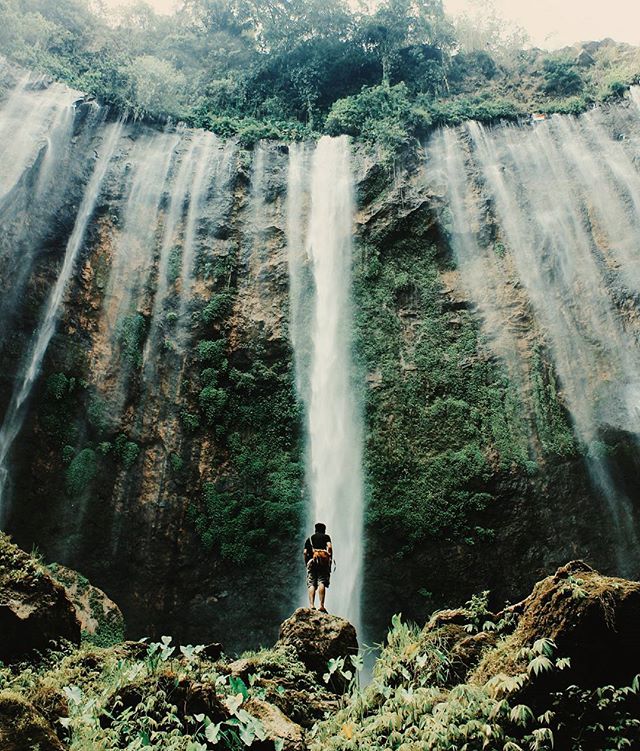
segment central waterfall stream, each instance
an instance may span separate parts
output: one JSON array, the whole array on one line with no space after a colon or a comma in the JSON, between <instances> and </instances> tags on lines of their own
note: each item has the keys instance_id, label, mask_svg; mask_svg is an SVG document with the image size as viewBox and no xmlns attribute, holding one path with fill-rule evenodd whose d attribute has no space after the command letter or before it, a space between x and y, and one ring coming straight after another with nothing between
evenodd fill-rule
<instances>
[{"instance_id":1,"label":"central waterfall stream","mask_svg":"<svg viewBox=\"0 0 640 751\"><path fill-rule=\"evenodd\" d=\"M308 443L307 450L307 482L310 490L312 515L308 520L310 530L314 522L324 522L333 542L337 567L327 600L330 611L349 619L357 628L360 624L360 590L363 542L362 426L355 396L351 344L353 326L350 299L354 202L349 143L346 138L333 139L325 137L319 141L311 158L310 170L305 168L305 152L299 148L292 151L289 175L289 257L291 288L291 329L296 355L298 387L306 407ZM309 206L306 232L302 228L304 193L304 175L310 173L307 202Z\"/></svg>"}]
</instances>

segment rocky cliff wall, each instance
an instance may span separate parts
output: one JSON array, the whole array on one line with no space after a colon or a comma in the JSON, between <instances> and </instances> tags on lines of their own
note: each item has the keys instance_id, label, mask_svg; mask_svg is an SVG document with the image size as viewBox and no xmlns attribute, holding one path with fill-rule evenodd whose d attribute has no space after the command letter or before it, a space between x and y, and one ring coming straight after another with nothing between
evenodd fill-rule
<instances>
[{"instance_id":1,"label":"rocky cliff wall","mask_svg":"<svg viewBox=\"0 0 640 751\"><path fill-rule=\"evenodd\" d=\"M23 547L36 544L46 557L83 571L122 606L131 635L156 634L160 627L186 641L219 640L236 649L266 641L295 602L301 578L299 547L306 492L303 480L304 445L288 335L286 230L287 146L268 142L248 151L173 127L161 133L141 124L125 126L103 185L21 431L11 451L8 529ZM616 571L615 534L603 500L588 474L550 353L521 283L503 283L498 314L521 355L521 378L502 354L485 311L460 272L460 260L443 207L448 201L431 185L429 166L413 153L390 169L371 150L354 150L357 198L355 280L356 346L367 432L365 465L368 509L364 610L371 640L379 636L394 611L422 620L429 610L489 588L501 599L521 596L541 572L579 555L606 571ZM3 199L1 404L9 404L50 290L59 271L85 185L104 144L94 105L85 102L74 107L73 128L56 179L37 203L32 200L46 149L35 148L18 182ZM604 435L619 476L631 480L635 461L629 436ZM477 232L483 248L496 243L495 220L488 213Z\"/></svg>"}]
</instances>

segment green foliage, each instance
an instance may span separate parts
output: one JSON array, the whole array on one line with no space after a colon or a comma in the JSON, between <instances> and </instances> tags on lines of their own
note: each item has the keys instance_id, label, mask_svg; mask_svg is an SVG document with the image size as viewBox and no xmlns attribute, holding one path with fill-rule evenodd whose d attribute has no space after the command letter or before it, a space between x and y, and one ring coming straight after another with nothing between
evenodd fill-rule
<instances>
[{"instance_id":1,"label":"green foliage","mask_svg":"<svg viewBox=\"0 0 640 751\"><path fill-rule=\"evenodd\" d=\"M558 398L556 376L545 362L540 346L536 345L533 350L531 369L531 379L533 390L533 403L537 434L542 444L544 452L549 455L564 456L570 456L576 454L576 446L568 414Z\"/></svg>"},{"instance_id":2,"label":"green foliage","mask_svg":"<svg viewBox=\"0 0 640 751\"><path fill-rule=\"evenodd\" d=\"M63 373L54 373L47 379L46 386L46 393L48 397L57 401L64 399L64 397L73 393L76 383L76 379L72 377L68 377Z\"/></svg>"},{"instance_id":3,"label":"green foliage","mask_svg":"<svg viewBox=\"0 0 640 751\"><path fill-rule=\"evenodd\" d=\"M219 321L226 318L230 313L232 308L233 298L231 292L221 292L213 295L201 313L201 318L204 323L208 324Z\"/></svg>"},{"instance_id":4,"label":"green foliage","mask_svg":"<svg viewBox=\"0 0 640 751\"><path fill-rule=\"evenodd\" d=\"M44 390L44 396L39 403L39 417L44 432L57 443L61 446L74 443L77 437L77 426L74 418L77 407L77 397L78 387L76 378L62 373L54 373L46 379Z\"/></svg>"},{"instance_id":5,"label":"green foliage","mask_svg":"<svg viewBox=\"0 0 640 751\"><path fill-rule=\"evenodd\" d=\"M487 93L474 96L465 96L449 99L445 99L432 103L429 108L432 122L435 126L454 125L470 119L486 122L494 122L500 120L515 120L523 114L521 105L513 100Z\"/></svg>"},{"instance_id":6,"label":"green foliage","mask_svg":"<svg viewBox=\"0 0 640 751\"><path fill-rule=\"evenodd\" d=\"M431 123L428 111L414 108L411 103L407 86L403 82L398 85L391 87L385 85L363 89L359 94L339 100L333 106L327 117L325 125L325 132L334 136L344 133L371 143L378 143L386 147L392 152L397 151L410 142L413 130L424 135Z\"/></svg>"},{"instance_id":7,"label":"green foliage","mask_svg":"<svg viewBox=\"0 0 640 751\"><path fill-rule=\"evenodd\" d=\"M181 411L181 420L185 430L188 432L193 432L197 430L200 426L200 420L197 414L192 413L185 410Z\"/></svg>"},{"instance_id":8,"label":"green foliage","mask_svg":"<svg viewBox=\"0 0 640 751\"><path fill-rule=\"evenodd\" d=\"M543 63L543 71L544 69L542 89L546 94L565 97L571 96L577 94L582 90L584 83L578 69L573 61L563 58L547 58Z\"/></svg>"},{"instance_id":9,"label":"green foliage","mask_svg":"<svg viewBox=\"0 0 640 751\"><path fill-rule=\"evenodd\" d=\"M87 410L87 416L90 423L100 434L106 431L109 425L109 419L107 413L107 404L97 395L90 398Z\"/></svg>"},{"instance_id":10,"label":"green foliage","mask_svg":"<svg viewBox=\"0 0 640 751\"><path fill-rule=\"evenodd\" d=\"M62 460L64 464L69 464L73 459L76 453L75 447L69 445L65 445L62 450Z\"/></svg>"},{"instance_id":11,"label":"green foliage","mask_svg":"<svg viewBox=\"0 0 640 751\"><path fill-rule=\"evenodd\" d=\"M98 458L96 452L90 448L85 448L78 453L71 461L66 471L65 478L65 484L67 493L73 497L79 496L82 492L86 490L97 474L98 468Z\"/></svg>"},{"instance_id":12,"label":"green foliage","mask_svg":"<svg viewBox=\"0 0 640 751\"><path fill-rule=\"evenodd\" d=\"M519 657L524 671L515 675L497 674L485 683L478 682L472 673L465 684L454 680L459 657L455 650L460 641L451 626L419 628L405 623L395 615L386 641L374 666L371 682L363 689L354 688L340 710L316 726L310 745L311 751L379 751L426 748L436 751L463 749L467 751L551 751L555 749L597 749L634 748L640 739L637 699L640 686L638 677L630 686L618 688L611 686L587 690L574 686L550 695L545 689L529 690L541 677L556 674L568 667L568 660L556 656L556 644L544 637L523 649ZM477 600L479 616L485 604L482 597Z\"/></svg>"},{"instance_id":13,"label":"green foliage","mask_svg":"<svg viewBox=\"0 0 640 751\"><path fill-rule=\"evenodd\" d=\"M491 479L497 472L523 465L528 458L528 440L515 390L487 357L471 314L463 310L450 314L444 309L437 247L423 235L425 226L418 218L393 236L392 246L384 236L363 249L361 263L356 267L355 286L357 321L357 348L363 371L372 374L371 386L364 395L368 433L365 456L366 471L369 482L368 523L377 527L375 538L393 555L413 555L426 538L444 536L469 543L490 533L481 522L484 510L492 504Z\"/></svg>"},{"instance_id":14,"label":"green foliage","mask_svg":"<svg viewBox=\"0 0 640 751\"><path fill-rule=\"evenodd\" d=\"M285 141L310 139L323 130L335 134L349 133L366 141L380 141L392 154L421 138L434 125L459 122L470 117L488 121L515 117L521 111L568 111L590 101L619 96L640 72L640 60L624 47L596 51L592 67L580 68L568 57L523 49L525 36L498 17L493 7L482 7L474 17L467 12L452 25L439 0L380 0L367 10L342 0L188 0L171 16L159 16L143 3L115 12L85 0L46 3L41 0L5 0L0 6L0 51L22 65L41 71L95 96L122 112L155 120L170 118L210 130L225 138L234 137L246 148L265 138ZM177 257L172 253L169 275L175 279Z\"/></svg>"},{"instance_id":15,"label":"green foliage","mask_svg":"<svg viewBox=\"0 0 640 751\"><path fill-rule=\"evenodd\" d=\"M218 388L214 386L207 386L201 390L199 397L199 404L205 416L206 422L210 425L214 424L216 420L222 413L227 403L227 395L224 389Z\"/></svg>"},{"instance_id":16,"label":"green foliage","mask_svg":"<svg viewBox=\"0 0 640 751\"><path fill-rule=\"evenodd\" d=\"M228 461L223 475L205 484L201 503L190 509L197 530L206 547L216 549L223 558L240 564L252 559L265 563L269 558L265 552L272 545L278 544L288 549L296 537L300 523L302 474L301 449L299 441L299 415L289 361L266 364L263 349L254 345L247 370L232 370L218 386L213 385L221 374L209 368L202 372L201 379L209 384L199 393L199 401L208 422L215 421L217 435L227 451Z\"/></svg>"},{"instance_id":17,"label":"green foliage","mask_svg":"<svg viewBox=\"0 0 640 751\"><path fill-rule=\"evenodd\" d=\"M182 262L182 249L179 247L174 247L169 254L167 272L167 278L170 284L174 283L180 278Z\"/></svg>"},{"instance_id":18,"label":"green foliage","mask_svg":"<svg viewBox=\"0 0 640 751\"><path fill-rule=\"evenodd\" d=\"M225 367L226 362L225 357L227 343L225 339L219 339L217 340L202 340L198 342L196 350L198 359L218 369Z\"/></svg>"},{"instance_id":19,"label":"green foliage","mask_svg":"<svg viewBox=\"0 0 640 751\"><path fill-rule=\"evenodd\" d=\"M119 434L114 441L115 452L126 469L131 468L135 462L140 452L140 446L135 442L127 440L126 434Z\"/></svg>"},{"instance_id":20,"label":"green foliage","mask_svg":"<svg viewBox=\"0 0 640 751\"><path fill-rule=\"evenodd\" d=\"M179 455L172 453L169 458L169 461L172 471L177 474L181 472L184 467L184 461Z\"/></svg>"},{"instance_id":21,"label":"green foliage","mask_svg":"<svg viewBox=\"0 0 640 751\"><path fill-rule=\"evenodd\" d=\"M142 363L142 349L146 333L146 319L139 313L135 313L124 317L119 326L120 342L123 357L128 364L136 368L140 367Z\"/></svg>"}]
</instances>

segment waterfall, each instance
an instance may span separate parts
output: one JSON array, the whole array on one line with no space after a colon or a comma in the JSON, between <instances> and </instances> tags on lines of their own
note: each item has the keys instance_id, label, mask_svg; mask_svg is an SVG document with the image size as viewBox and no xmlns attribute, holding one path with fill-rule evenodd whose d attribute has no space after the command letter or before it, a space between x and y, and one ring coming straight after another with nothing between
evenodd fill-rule
<instances>
[{"instance_id":1,"label":"waterfall","mask_svg":"<svg viewBox=\"0 0 640 751\"><path fill-rule=\"evenodd\" d=\"M26 75L11 92L0 110L0 202L10 193L29 166L35 162L39 153L45 147L49 164L53 161L55 141L68 132L72 121L72 104L79 98L80 94L59 84L54 84L45 88L40 88L37 81Z\"/></svg>"},{"instance_id":2,"label":"waterfall","mask_svg":"<svg viewBox=\"0 0 640 751\"><path fill-rule=\"evenodd\" d=\"M0 524L4 523L7 508L5 493L8 476L8 463L10 451L23 423L25 415L25 406L38 375L49 344L54 333L68 284L75 267L76 260L83 243L88 224L94 212L103 182L122 130L122 121L108 126L104 138L102 152L98 157L78 211L73 229L66 246L63 264L55 284L49 295L40 324L22 370L22 375L17 382L0 431Z\"/></svg>"},{"instance_id":3,"label":"waterfall","mask_svg":"<svg viewBox=\"0 0 640 751\"><path fill-rule=\"evenodd\" d=\"M143 286L148 280L149 269L153 263L153 255L161 203L164 194L172 160L179 141L179 136L166 134L155 134L141 137L135 144L130 155L133 173L123 212L122 227L114 253L104 300L106 318L113 333L117 333L117 326L121 316L131 312L132 299L138 301Z\"/></svg>"},{"instance_id":4,"label":"waterfall","mask_svg":"<svg viewBox=\"0 0 640 751\"><path fill-rule=\"evenodd\" d=\"M186 148L182 154L177 171L170 190L168 207L165 214L158 265L156 285L149 333L144 350L143 361L146 383L151 384L155 382L158 350L160 334L165 328L163 318L165 305L173 279L169 278L173 251L180 243L179 231L195 168L195 158L197 147L197 139L195 135L187 142Z\"/></svg>"},{"instance_id":5,"label":"waterfall","mask_svg":"<svg viewBox=\"0 0 640 751\"><path fill-rule=\"evenodd\" d=\"M313 296L313 278L308 264L305 243L305 217L308 210L308 191L310 187L306 179L310 162L305 144L291 144L289 152L289 160L287 180L287 241L289 284L289 333L293 350L297 391L305 404L309 399L309 376L311 352L311 336L312 312L310 302Z\"/></svg>"},{"instance_id":6,"label":"waterfall","mask_svg":"<svg viewBox=\"0 0 640 751\"><path fill-rule=\"evenodd\" d=\"M305 306L300 296L306 287L300 283L305 261L301 245L302 177L304 154L300 149L292 151L289 173L289 262L292 273L291 326L298 365L305 373L299 373L298 383L303 385L308 378L308 388L303 387L301 395L306 408L307 434L307 476L312 508L308 524L323 522L332 538L337 565L327 602L330 610L360 626L360 590L363 544L363 526L362 425L354 389L351 349L352 316L350 298L354 206L349 143L345 137L335 139L324 137L318 143L312 158L309 213L304 247L313 282L312 289L310 328L306 333L311 345L310 358L305 355L301 325L305 325Z\"/></svg>"},{"instance_id":7,"label":"waterfall","mask_svg":"<svg viewBox=\"0 0 640 751\"><path fill-rule=\"evenodd\" d=\"M199 221L210 189L215 193L224 187L225 166L228 172L229 159L233 151L224 147L216 136L203 131L199 135L198 149L196 155L197 165L194 171L185 223L180 280L180 302L178 314L178 323L177 342L183 352L188 341L187 329L188 325L187 317L188 307L192 297L196 256L196 235Z\"/></svg>"},{"instance_id":8,"label":"waterfall","mask_svg":"<svg viewBox=\"0 0 640 751\"><path fill-rule=\"evenodd\" d=\"M609 526L616 536L619 573L637 573L638 557L634 503L599 446L602 432L614 427L640 441L640 334L634 321L640 285L637 238L640 227L640 172L632 154L607 115L597 111L575 118L556 116L536 127L512 125L488 129L473 121L457 131L447 129L438 135L428 149L427 172L439 172L436 180L444 180L454 227L453 241L462 275L480 304L494 309L482 319L490 337L504 340L504 325L496 311L500 278L487 269L498 262L486 260L494 252L455 237L474 221L468 201L456 200L456 195L488 196L516 278L523 287L552 356L566 405L570 412L576 435L585 449L587 466L595 489L607 504ZM639 125L637 113L626 121L629 128L633 119L636 133ZM509 358L522 360L523 352L513 350ZM444 168L454 160L459 169Z\"/></svg>"}]
</instances>

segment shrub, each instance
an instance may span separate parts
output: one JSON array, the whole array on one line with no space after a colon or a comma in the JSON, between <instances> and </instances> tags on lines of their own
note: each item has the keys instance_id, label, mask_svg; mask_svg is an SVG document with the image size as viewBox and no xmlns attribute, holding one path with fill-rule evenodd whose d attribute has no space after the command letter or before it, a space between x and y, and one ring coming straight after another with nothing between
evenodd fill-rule
<instances>
[{"instance_id":1,"label":"shrub","mask_svg":"<svg viewBox=\"0 0 640 751\"><path fill-rule=\"evenodd\" d=\"M54 373L46 380L46 390L47 396L55 400L59 401L74 391L76 381L74 377L69 378L63 373Z\"/></svg>"},{"instance_id":2,"label":"shrub","mask_svg":"<svg viewBox=\"0 0 640 751\"><path fill-rule=\"evenodd\" d=\"M213 295L211 299L201 313L202 322L209 323L221 320L228 316L231 311L233 300L233 295L228 292L221 292Z\"/></svg>"},{"instance_id":3,"label":"shrub","mask_svg":"<svg viewBox=\"0 0 640 751\"><path fill-rule=\"evenodd\" d=\"M131 468L135 462L140 452L140 446L135 442L127 440L127 437L123 434L119 434L114 443L116 453L119 458L126 469Z\"/></svg>"},{"instance_id":4,"label":"shrub","mask_svg":"<svg viewBox=\"0 0 640 751\"><path fill-rule=\"evenodd\" d=\"M66 489L68 494L75 497L81 494L89 485L97 474L98 466L98 461L96 453L92 448L85 448L74 457L67 468L65 477L66 481Z\"/></svg>"},{"instance_id":5,"label":"shrub","mask_svg":"<svg viewBox=\"0 0 640 751\"><path fill-rule=\"evenodd\" d=\"M582 90L584 83L580 73L573 62L569 60L561 58L547 58L543 63L543 79L542 90L547 94L567 97L578 93Z\"/></svg>"},{"instance_id":6,"label":"shrub","mask_svg":"<svg viewBox=\"0 0 640 751\"><path fill-rule=\"evenodd\" d=\"M225 363L224 355L226 351L227 343L225 339L219 339L217 340L201 340L197 345L197 355L198 359L209 364L213 367L220 369Z\"/></svg>"},{"instance_id":7,"label":"shrub","mask_svg":"<svg viewBox=\"0 0 640 751\"><path fill-rule=\"evenodd\" d=\"M199 404L204 413L207 423L211 425L222 412L227 403L227 394L223 389L212 386L207 386L199 393Z\"/></svg>"},{"instance_id":8,"label":"shrub","mask_svg":"<svg viewBox=\"0 0 640 751\"><path fill-rule=\"evenodd\" d=\"M120 325L120 341L123 357L131 366L138 367L142 364L142 347L146 332L146 322L144 317L140 313L125 316Z\"/></svg>"}]
</instances>

